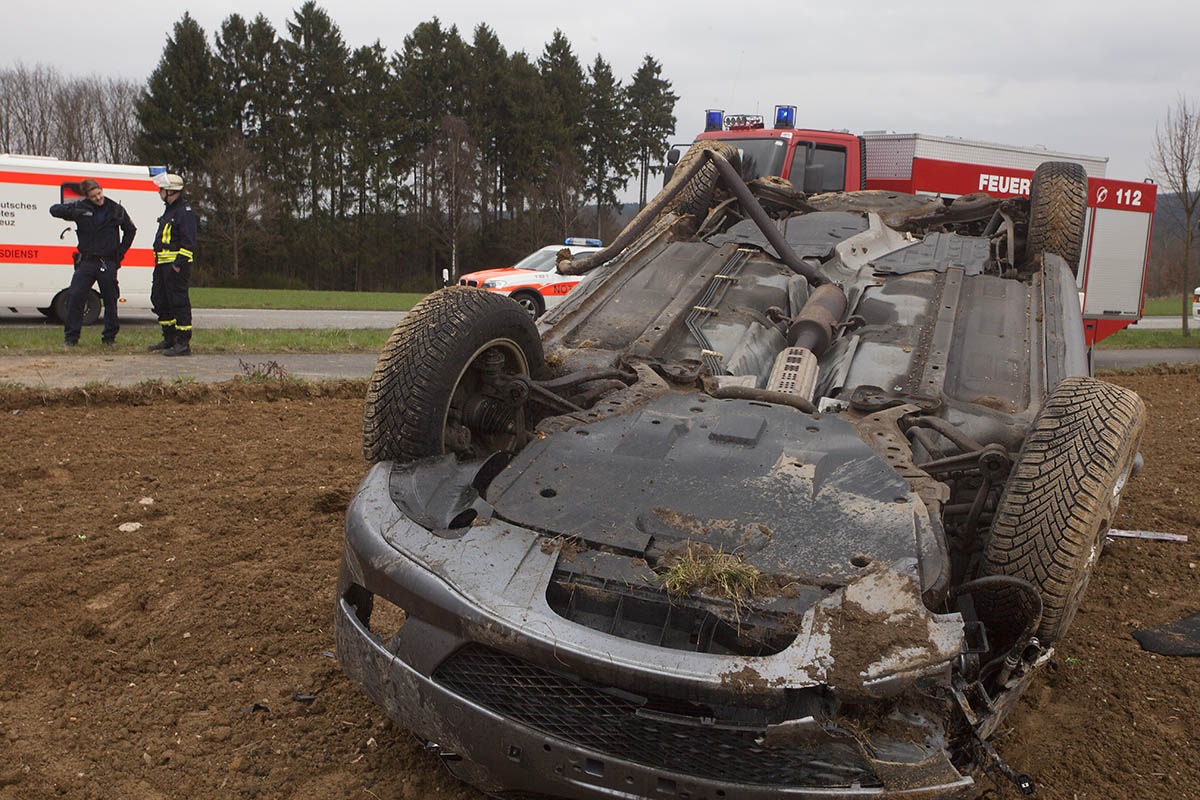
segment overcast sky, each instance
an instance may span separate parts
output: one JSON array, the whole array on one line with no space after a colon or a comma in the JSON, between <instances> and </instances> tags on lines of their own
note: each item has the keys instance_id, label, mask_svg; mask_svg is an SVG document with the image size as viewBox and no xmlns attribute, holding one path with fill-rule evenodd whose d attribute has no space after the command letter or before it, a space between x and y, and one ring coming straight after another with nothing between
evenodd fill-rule
<instances>
[{"instance_id":1,"label":"overcast sky","mask_svg":"<svg viewBox=\"0 0 1200 800\"><path fill-rule=\"evenodd\" d=\"M1022 145L1040 145L1063 152L1109 157L1108 177L1130 180L1146 178L1154 130L1181 91L1200 101L1200 4L1194 0L1139 0L1135 2L998 2L795 2L693 2L666 4L612 0L597 2L514 0L504 3L451 0L426 4L345 0L322 3L352 48L379 40L389 52L398 50L415 26L436 16L469 41L477 24L489 24L509 52L523 50L535 60L557 27L564 31L585 69L600 53L626 83L648 52L659 60L679 99L675 142L690 141L702 128L705 108L770 115L775 104L796 104L799 127L927 133ZM249 20L261 11L283 35L297 3L274 0L240 3L217 0L192 5L143 0L110 0L55 8L30 7L5 15L4 57L9 63L48 64L69 75L112 74L143 81L155 67L174 24L188 9L211 36L226 16L237 11Z\"/></svg>"}]
</instances>

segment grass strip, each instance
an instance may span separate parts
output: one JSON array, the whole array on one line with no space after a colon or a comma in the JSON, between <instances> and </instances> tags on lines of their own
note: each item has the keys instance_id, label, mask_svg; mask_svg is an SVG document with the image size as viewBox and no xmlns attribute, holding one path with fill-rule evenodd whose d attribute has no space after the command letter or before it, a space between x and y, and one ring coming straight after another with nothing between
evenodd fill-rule
<instances>
[{"instance_id":1,"label":"grass strip","mask_svg":"<svg viewBox=\"0 0 1200 800\"><path fill-rule=\"evenodd\" d=\"M1189 336L1185 337L1181 330L1121 330L1098 343L1095 349L1102 350L1140 349L1191 348L1200 347L1200 325Z\"/></svg>"},{"instance_id":2,"label":"grass strip","mask_svg":"<svg viewBox=\"0 0 1200 800\"><path fill-rule=\"evenodd\" d=\"M214 354L275 353L379 353L392 331L381 329L247 329L232 327L198 330L192 340L193 352ZM67 352L62 343L62 331L58 328L0 328L0 355L32 355ZM86 330L78 345L68 351L74 353L145 353L147 347L162 338L157 327L130 327L122 330L117 339L117 347L108 348L101 345L98 326Z\"/></svg>"},{"instance_id":3,"label":"grass strip","mask_svg":"<svg viewBox=\"0 0 1200 800\"><path fill-rule=\"evenodd\" d=\"M192 305L197 308L224 308L330 310L410 310L426 293L359 292L341 291L278 290L211 287L195 287L190 290Z\"/></svg>"}]
</instances>

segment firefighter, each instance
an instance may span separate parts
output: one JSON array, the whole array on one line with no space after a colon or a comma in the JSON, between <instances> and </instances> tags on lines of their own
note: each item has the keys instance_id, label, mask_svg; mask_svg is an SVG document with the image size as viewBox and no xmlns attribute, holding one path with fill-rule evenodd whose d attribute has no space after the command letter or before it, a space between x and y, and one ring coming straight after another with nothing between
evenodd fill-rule
<instances>
[{"instance_id":1,"label":"firefighter","mask_svg":"<svg viewBox=\"0 0 1200 800\"><path fill-rule=\"evenodd\" d=\"M77 346L81 332L83 311L92 285L98 284L104 307L104 325L101 336L104 346L115 346L115 338L119 330L118 310L119 292L117 271L136 234L136 228L123 207L115 201L106 198L98 181L89 178L79 182L79 192L85 199L52 205L49 210L51 216L75 222L78 241L74 271L68 292L68 309L64 323L64 347Z\"/></svg>"},{"instance_id":2,"label":"firefighter","mask_svg":"<svg viewBox=\"0 0 1200 800\"><path fill-rule=\"evenodd\" d=\"M155 263L151 291L151 303L162 330L163 340L147 348L152 351L163 351L166 356L190 356L190 341L192 333L192 311L188 292L198 225L197 215L182 197L183 179L177 174L163 173L154 178L166 210L158 220L159 225L154 243Z\"/></svg>"}]
</instances>

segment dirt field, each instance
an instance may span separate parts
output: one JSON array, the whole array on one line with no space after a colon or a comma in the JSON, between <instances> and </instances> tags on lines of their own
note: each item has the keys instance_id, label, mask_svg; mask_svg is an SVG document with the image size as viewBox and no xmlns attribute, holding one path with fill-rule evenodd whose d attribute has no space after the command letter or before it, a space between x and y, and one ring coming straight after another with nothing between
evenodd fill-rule
<instances>
[{"instance_id":1,"label":"dirt field","mask_svg":"<svg viewBox=\"0 0 1200 800\"><path fill-rule=\"evenodd\" d=\"M344 507L364 469L359 450L362 383L318 388L254 384L54 392L0 391L0 445L8 454L0 468L0 798L476 798L345 680L332 657L331 615ZM1117 527L1189 534L1188 544L1123 540L1109 544L1073 629L997 741L1013 766L1034 776L1042 799L1200 798L1200 659L1172 659L1143 652L1129 634L1135 629L1184 617L1200 607L1200 372L1112 377L1143 394L1151 414L1143 448L1147 469L1127 488ZM1007 786L994 797L1017 797Z\"/></svg>"}]
</instances>

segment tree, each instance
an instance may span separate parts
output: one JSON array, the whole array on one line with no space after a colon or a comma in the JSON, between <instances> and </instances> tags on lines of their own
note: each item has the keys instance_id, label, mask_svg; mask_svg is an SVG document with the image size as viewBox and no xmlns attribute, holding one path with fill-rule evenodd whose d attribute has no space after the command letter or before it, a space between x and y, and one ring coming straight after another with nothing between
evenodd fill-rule
<instances>
[{"instance_id":1,"label":"tree","mask_svg":"<svg viewBox=\"0 0 1200 800\"><path fill-rule=\"evenodd\" d=\"M502 141L509 99L504 92L509 63L507 52L492 29L481 23L475 30L469 67L467 100L470 112L468 122L472 137L478 145L481 163L480 196L481 228L498 221L501 208L503 149Z\"/></svg>"},{"instance_id":2,"label":"tree","mask_svg":"<svg viewBox=\"0 0 1200 800\"><path fill-rule=\"evenodd\" d=\"M431 204L430 222L441 243L449 249L451 279L456 279L459 273L461 243L469 210L477 193L478 183L477 174L478 152L465 121L452 115L445 115L439 129L439 135L426 150L426 157L430 164L429 171L434 178L434 191Z\"/></svg>"},{"instance_id":3,"label":"tree","mask_svg":"<svg viewBox=\"0 0 1200 800\"><path fill-rule=\"evenodd\" d=\"M561 154L568 153L577 158L581 156L583 130L580 124L584 119L587 106L587 97L584 72L567 39L561 30L556 29L550 42L546 44L538 65L546 91L552 123L551 140L556 151Z\"/></svg>"},{"instance_id":4,"label":"tree","mask_svg":"<svg viewBox=\"0 0 1200 800\"><path fill-rule=\"evenodd\" d=\"M290 114L295 134L292 169L284 169L289 184L297 188L298 209L310 219L309 234L305 241L304 261L309 267L313 289L324 281L336 284L343 264L343 251L336 240L337 222L344 218L346 207L345 140L346 96L350 82L349 53L338 27L324 10L312 0L307 0L287 24L289 38L282 43L291 76Z\"/></svg>"},{"instance_id":5,"label":"tree","mask_svg":"<svg viewBox=\"0 0 1200 800\"><path fill-rule=\"evenodd\" d=\"M53 100L61 80L55 69L40 65L30 68L18 63L14 70L4 72L3 91L0 95L4 120L0 125L4 135L4 152L32 155L51 155L54 127Z\"/></svg>"},{"instance_id":6,"label":"tree","mask_svg":"<svg viewBox=\"0 0 1200 800\"><path fill-rule=\"evenodd\" d=\"M504 103L498 149L501 160L501 189L505 203L510 212L518 213L524 210L527 198L540 187L548 172L554 150L551 139L552 106L548 98L545 86L537 68L521 50L511 55L502 88Z\"/></svg>"},{"instance_id":7,"label":"tree","mask_svg":"<svg viewBox=\"0 0 1200 800\"><path fill-rule=\"evenodd\" d=\"M236 284L242 276L241 264L246 251L272 243L271 225L279 210L277 197L264 182L257 164L257 155L250 149L240 131L231 129L222 143L211 150L195 188L196 198L206 220L204 235L224 250L228 258L230 276Z\"/></svg>"},{"instance_id":8,"label":"tree","mask_svg":"<svg viewBox=\"0 0 1200 800\"><path fill-rule=\"evenodd\" d=\"M624 93L620 84L614 77L610 66L598 54L590 70L586 98L584 140L586 150L583 161L587 195L596 203L596 236L602 237L601 225L605 208L618 208L617 193L623 188L630 174L629 167L631 156Z\"/></svg>"},{"instance_id":9,"label":"tree","mask_svg":"<svg viewBox=\"0 0 1200 800\"><path fill-rule=\"evenodd\" d=\"M1182 274L1182 328L1184 336L1190 336L1189 325L1191 292L1197 280L1191 262L1191 250L1200 202L1200 108L1190 103L1181 93L1173 107L1168 108L1165 121L1156 128L1151 165L1152 170L1161 183L1179 197L1183 239Z\"/></svg>"},{"instance_id":10,"label":"tree","mask_svg":"<svg viewBox=\"0 0 1200 800\"><path fill-rule=\"evenodd\" d=\"M136 155L143 163L168 165L175 171L190 175L198 172L216 140L215 111L218 106L218 88L213 76L213 61L204 30L186 11L168 39L159 63L150 77L146 91L136 102L136 115L142 130L135 144Z\"/></svg>"},{"instance_id":11,"label":"tree","mask_svg":"<svg viewBox=\"0 0 1200 800\"><path fill-rule=\"evenodd\" d=\"M638 166L636 170L639 176L639 207L644 207L647 201L649 177L662 171L662 166L654 163L669 148L668 137L674 133L676 122L673 110L678 97L672 92L670 82L661 78L661 65L651 56L647 54L628 87L626 94L631 140Z\"/></svg>"}]
</instances>

